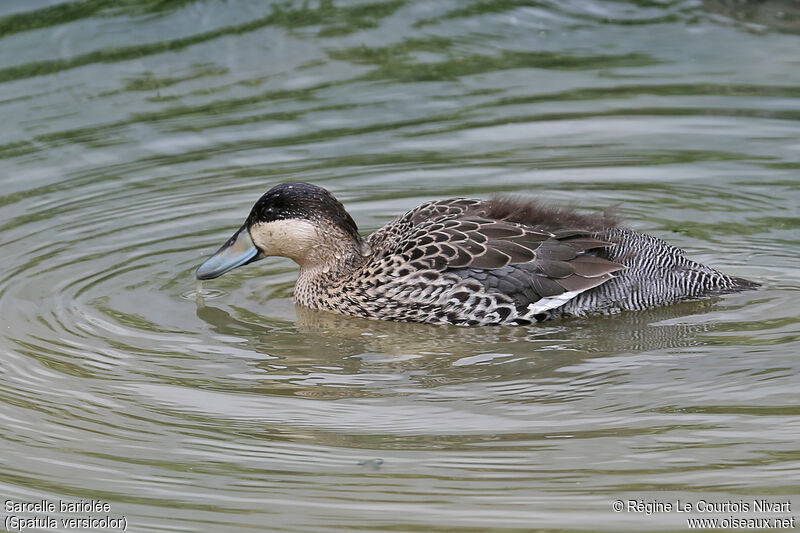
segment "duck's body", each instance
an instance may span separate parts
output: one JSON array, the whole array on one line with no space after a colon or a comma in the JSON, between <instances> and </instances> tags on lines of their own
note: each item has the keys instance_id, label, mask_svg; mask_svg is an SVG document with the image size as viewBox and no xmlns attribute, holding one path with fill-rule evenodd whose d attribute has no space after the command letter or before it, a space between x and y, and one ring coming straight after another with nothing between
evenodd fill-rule
<instances>
[{"instance_id":1,"label":"duck's body","mask_svg":"<svg viewBox=\"0 0 800 533\"><path fill-rule=\"evenodd\" d=\"M244 226L218 252L198 269L198 279L210 279L238 266L272 254L293 258L301 267L294 294L298 305L366 318L458 325L525 324L557 317L646 309L687 299L752 288L757 284L720 273L686 258L682 251L655 237L618 227L613 219L603 216L591 217L564 210L544 208L532 202L509 200L450 199L424 203L363 239L342 205L324 189L309 184L297 183L276 186L258 200Z\"/></svg>"}]
</instances>

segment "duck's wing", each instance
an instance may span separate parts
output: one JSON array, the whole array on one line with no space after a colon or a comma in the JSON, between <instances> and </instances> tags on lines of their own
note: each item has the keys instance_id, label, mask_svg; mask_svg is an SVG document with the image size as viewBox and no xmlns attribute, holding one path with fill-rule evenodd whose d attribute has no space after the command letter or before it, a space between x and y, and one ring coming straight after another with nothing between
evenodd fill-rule
<instances>
[{"instance_id":1,"label":"duck's wing","mask_svg":"<svg viewBox=\"0 0 800 533\"><path fill-rule=\"evenodd\" d=\"M452 198L423 203L382 227L368 237L367 242L372 249L394 252L397 245L404 245L417 231L441 219L458 217L468 212L485 212L486 202L478 199L460 198Z\"/></svg>"},{"instance_id":2,"label":"duck's wing","mask_svg":"<svg viewBox=\"0 0 800 533\"><path fill-rule=\"evenodd\" d=\"M518 307L534 314L558 307L576 296L613 278L612 273L627 267L601 257L597 252L613 244L594 237L590 231L579 229L568 229L551 232L504 220L492 220L473 214L475 210L466 205L460 212L453 212L452 207L432 205L432 209L451 209L451 211L427 221L418 222L397 242L395 251L414 269L454 273L462 278L478 281L489 291L502 293L512 298Z\"/></svg>"}]
</instances>

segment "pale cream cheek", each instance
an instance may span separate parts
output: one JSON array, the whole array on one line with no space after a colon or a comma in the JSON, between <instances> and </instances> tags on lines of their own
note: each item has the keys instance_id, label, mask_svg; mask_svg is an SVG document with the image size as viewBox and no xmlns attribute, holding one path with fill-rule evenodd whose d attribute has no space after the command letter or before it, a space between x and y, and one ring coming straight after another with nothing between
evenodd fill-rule
<instances>
[{"instance_id":1,"label":"pale cream cheek","mask_svg":"<svg viewBox=\"0 0 800 533\"><path fill-rule=\"evenodd\" d=\"M305 258L310 250L318 243L320 238L315 227L310 222L301 220L281 220L257 224L250 228L250 235L255 245L267 256L275 255L291 258L299 263Z\"/></svg>"}]
</instances>

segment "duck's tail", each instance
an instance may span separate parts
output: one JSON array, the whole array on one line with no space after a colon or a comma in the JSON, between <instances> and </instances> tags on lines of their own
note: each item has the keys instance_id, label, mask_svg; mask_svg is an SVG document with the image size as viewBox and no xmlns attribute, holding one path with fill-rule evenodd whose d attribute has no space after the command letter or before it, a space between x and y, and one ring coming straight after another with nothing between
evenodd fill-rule
<instances>
[{"instance_id":1,"label":"duck's tail","mask_svg":"<svg viewBox=\"0 0 800 533\"><path fill-rule=\"evenodd\" d=\"M750 290L754 290L761 286L761 283L738 277L729 276L733 283L733 285L729 292L736 292Z\"/></svg>"}]
</instances>

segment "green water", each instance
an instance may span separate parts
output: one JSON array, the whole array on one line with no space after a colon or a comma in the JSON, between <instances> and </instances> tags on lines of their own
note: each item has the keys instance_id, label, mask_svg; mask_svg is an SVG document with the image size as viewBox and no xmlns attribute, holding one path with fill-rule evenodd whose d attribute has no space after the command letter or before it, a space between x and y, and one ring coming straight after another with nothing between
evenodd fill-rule
<instances>
[{"instance_id":1,"label":"green water","mask_svg":"<svg viewBox=\"0 0 800 533\"><path fill-rule=\"evenodd\" d=\"M130 531L418 532L688 530L685 515L674 512L613 511L613 501L791 501L791 512L688 513L690 517L782 518L800 515L800 269L800 7L787 1L424 1L280 3L202 0L32 0L0 2L0 439L0 501L103 500ZM196 301L193 270L239 226L254 201L268 188L283 181L309 181L326 187L342 200L365 233L424 201L444 197L523 193L553 204L616 210L631 227L662 237L708 265L764 284L756 291L650 311L513 328L463 328L372 322L295 309L291 297L297 267L286 259L270 258L205 284L204 302ZM2 507L0 518L27 516ZM56 517L87 517L89 513L55 513Z\"/></svg>"}]
</instances>

